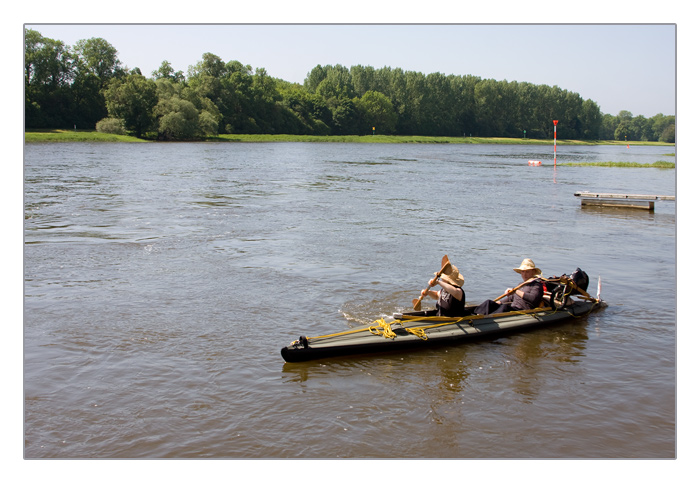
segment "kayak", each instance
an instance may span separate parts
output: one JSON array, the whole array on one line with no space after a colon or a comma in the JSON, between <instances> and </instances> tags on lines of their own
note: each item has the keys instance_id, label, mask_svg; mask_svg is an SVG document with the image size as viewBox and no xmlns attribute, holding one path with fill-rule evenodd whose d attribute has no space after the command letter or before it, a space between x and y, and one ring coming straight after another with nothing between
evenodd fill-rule
<instances>
[{"instance_id":1,"label":"kayak","mask_svg":"<svg viewBox=\"0 0 700 483\"><path fill-rule=\"evenodd\" d=\"M594 300L579 300L557 310L547 307L524 311L516 311L487 315L473 315L455 318L441 317L433 315L436 311L395 314L389 320L379 319L371 323L333 334L315 337L302 337L281 349L281 355L286 362L300 362L318 359L372 353L419 349L447 343L458 343L500 337L507 334L545 326L555 323L582 317L605 306L605 302Z\"/></svg>"},{"instance_id":2,"label":"kayak","mask_svg":"<svg viewBox=\"0 0 700 483\"><path fill-rule=\"evenodd\" d=\"M386 320L382 317L374 322L332 334L312 337L302 336L281 350L282 358L287 362L300 362L318 359L385 352L420 349L434 346L497 338L509 334L546 326L552 324L583 317L607 306L600 298L593 298L580 289L581 294L575 293L563 300L551 301L545 306L530 310L516 311L486 315L467 315L460 317L445 317L437 316L435 311L420 311L394 314ZM470 306L464 312L469 313Z\"/></svg>"}]
</instances>

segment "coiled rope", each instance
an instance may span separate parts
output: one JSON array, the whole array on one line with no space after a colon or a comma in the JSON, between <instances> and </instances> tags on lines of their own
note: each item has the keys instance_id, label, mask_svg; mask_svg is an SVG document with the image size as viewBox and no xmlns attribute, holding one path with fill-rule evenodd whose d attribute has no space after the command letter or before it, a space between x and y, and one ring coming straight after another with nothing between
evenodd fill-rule
<instances>
[{"instance_id":1,"label":"coiled rope","mask_svg":"<svg viewBox=\"0 0 700 483\"><path fill-rule=\"evenodd\" d=\"M374 321L379 325L375 326L370 326L368 329L370 333L377 335L382 335L386 338L394 339L397 335L393 331L390 326L390 324L386 323L383 318Z\"/></svg>"},{"instance_id":2,"label":"coiled rope","mask_svg":"<svg viewBox=\"0 0 700 483\"><path fill-rule=\"evenodd\" d=\"M425 333L425 329L424 327L421 327L417 328L406 328L405 330L423 340L428 340L428 338L426 334Z\"/></svg>"}]
</instances>

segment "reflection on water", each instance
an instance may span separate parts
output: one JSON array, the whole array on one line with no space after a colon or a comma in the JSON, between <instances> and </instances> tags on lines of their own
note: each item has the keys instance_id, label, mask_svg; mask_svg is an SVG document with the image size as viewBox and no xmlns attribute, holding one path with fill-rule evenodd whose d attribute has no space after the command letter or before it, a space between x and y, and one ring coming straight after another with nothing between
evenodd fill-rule
<instances>
[{"instance_id":1,"label":"reflection on water","mask_svg":"<svg viewBox=\"0 0 700 483\"><path fill-rule=\"evenodd\" d=\"M675 456L675 230L675 203L657 203L655 211L581 208L574 191L621 191L675 194L675 172L650 169L552 168L550 147L510 146L274 144L201 144L95 145L27 145L25 159L25 302L24 325L25 455L29 458L333 458L338 457L495 458L670 458ZM278 350L301 335L330 334L408 309L438 266L445 253L464 273L467 300L473 304L497 296L520 279L511 269L528 256L550 277L584 268L593 282L602 277L607 310L557 326L483 342L418 351L285 364ZM654 162L667 148L597 147L560 148L561 162L618 161ZM527 167L528 159L542 159L544 166Z\"/></svg>"},{"instance_id":2,"label":"reflection on water","mask_svg":"<svg viewBox=\"0 0 700 483\"><path fill-rule=\"evenodd\" d=\"M655 210L651 210L628 207L604 207L592 205L586 205L581 207L582 214L587 215L609 218L613 218L621 220L642 221L660 223L668 225L675 225L675 212L671 211L674 208L666 206L664 211L658 212ZM668 204L672 202L656 202L659 203L664 203Z\"/></svg>"}]
</instances>

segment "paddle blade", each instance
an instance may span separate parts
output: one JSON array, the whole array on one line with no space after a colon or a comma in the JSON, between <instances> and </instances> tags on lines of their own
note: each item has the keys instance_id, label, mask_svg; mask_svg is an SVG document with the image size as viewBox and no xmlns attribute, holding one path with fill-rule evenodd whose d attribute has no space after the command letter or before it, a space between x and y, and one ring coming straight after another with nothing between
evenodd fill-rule
<instances>
[{"instance_id":1,"label":"paddle blade","mask_svg":"<svg viewBox=\"0 0 700 483\"><path fill-rule=\"evenodd\" d=\"M442 266L439 272L436 273L435 278L436 279L451 266L451 264L447 255L444 255L442 259ZM420 306L423 295L421 297L413 300L413 306L414 310L420 310ZM428 288L429 290L431 286L429 284Z\"/></svg>"}]
</instances>

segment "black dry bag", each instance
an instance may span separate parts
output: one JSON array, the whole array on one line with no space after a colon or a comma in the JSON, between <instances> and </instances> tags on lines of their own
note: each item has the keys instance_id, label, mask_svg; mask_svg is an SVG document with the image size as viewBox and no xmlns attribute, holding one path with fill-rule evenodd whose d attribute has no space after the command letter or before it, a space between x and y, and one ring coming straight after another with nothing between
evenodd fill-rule
<instances>
[{"instance_id":1,"label":"black dry bag","mask_svg":"<svg viewBox=\"0 0 700 483\"><path fill-rule=\"evenodd\" d=\"M570 275L571 280L580 288L585 291L587 290L589 282L589 278L587 274L579 268L575 268L577 269Z\"/></svg>"}]
</instances>

